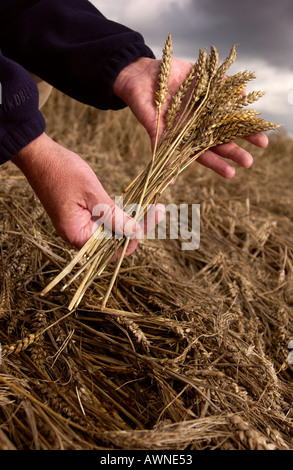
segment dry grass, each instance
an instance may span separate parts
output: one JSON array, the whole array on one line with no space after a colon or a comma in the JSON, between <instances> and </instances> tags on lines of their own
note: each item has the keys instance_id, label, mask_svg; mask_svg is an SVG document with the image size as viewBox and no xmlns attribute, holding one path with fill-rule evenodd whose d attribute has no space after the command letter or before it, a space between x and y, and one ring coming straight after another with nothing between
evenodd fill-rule
<instances>
[{"instance_id":1,"label":"dry grass","mask_svg":"<svg viewBox=\"0 0 293 470\"><path fill-rule=\"evenodd\" d=\"M162 202L201 204L201 239L199 250L181 252L179 240L142 241L134 255L124 260L107 307L103 312L99 308L101 293L99 283L93 284L85 294L82 305L75 311L69 313L67 307L74 293L74 286L63 293L56 288L42 298L41 291L68 263L75 252L55 234L53 227L26 182L16 168L9 164L0 168L0 251L1 261L0 284L0 340L2 347L2 363L0 367L0 449L221 449L293 449L292 368L287 361L287 345L293 336L293 263L292 162L293 142L283 134L275 134L267 150L251 149L256 161L250 170L239 169L234 180L226 181L196 163L179 176L175 185L164 192ZM148 138L127 110L116 112L97 112L55 92L44 109L49 136L83 156L97 173L112 196L122 191L147 165L150 153ZM106 267L103 277L110 280L114 267Z\"/></svg>"}]
</instances>

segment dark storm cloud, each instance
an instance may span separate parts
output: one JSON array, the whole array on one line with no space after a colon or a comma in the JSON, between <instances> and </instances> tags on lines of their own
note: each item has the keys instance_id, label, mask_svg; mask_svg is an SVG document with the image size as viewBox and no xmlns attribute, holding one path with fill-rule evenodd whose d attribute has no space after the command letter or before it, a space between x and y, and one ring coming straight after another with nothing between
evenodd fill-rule
<instances>
[{"instance_id":1,"label":"dark storm cloud","mask_svg":"<svg viewBox=\"0 0 293 470\"><path fill-rule=\"evenodd\" d=\"M193 0L184 10L177 6L165 13L162 25L172 31L172 35L178 39L178 54L193 55L195 49L209 47L212 43L225 55L229 50L232 44L236 43L243 58L260 58L277 66L293 67L292 49L293 45L293 0L282 0L278 2L274 0L248 0L244 1L222 0Z\"/></svg>"}]
</instances>

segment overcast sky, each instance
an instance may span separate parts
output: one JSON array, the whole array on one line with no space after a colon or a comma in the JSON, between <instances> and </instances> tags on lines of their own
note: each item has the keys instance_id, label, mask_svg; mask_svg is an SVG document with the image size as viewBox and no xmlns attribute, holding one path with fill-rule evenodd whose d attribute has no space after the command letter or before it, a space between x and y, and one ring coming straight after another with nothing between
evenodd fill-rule
<instances>
[{"instance_id":1,"label":"overcast sky","mask_svg":"<svg viewBox=\"0 0 293 470\"><path fill-rule=\"evenodd\" d=\"M195 62L200 48L208 48L212 45L216 45L222 61L228 54L233 43L237 45L238 57L230 73L245 69L256 73L257 78L249 86L249 91L256 89L264 90L266 94L255 106L267 120L273 120L284 125L289 132L293 134L293 0L130 0L91 0L94 5L108 18L123 24L141 33L157 58L161 58L161 51L168 33L172 33L174 52L174 56Z\"/></svg>"}]
</instances>

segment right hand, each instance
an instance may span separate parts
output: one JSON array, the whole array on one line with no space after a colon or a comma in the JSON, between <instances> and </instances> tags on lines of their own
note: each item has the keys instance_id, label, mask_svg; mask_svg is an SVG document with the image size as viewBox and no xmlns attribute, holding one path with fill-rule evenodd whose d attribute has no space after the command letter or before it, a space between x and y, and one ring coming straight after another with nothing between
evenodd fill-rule
<instances>
[{"instance_id":1,"label":"right hand","mask_svg":"<svg viewBox=\"0 0 293 470\"><path fill-rule=\"evenodd\" d=\"M140 123L144 126L150 137L152 146L154 145L157 123L157 110L154 101L154 94L157 87L157 78L161 61L143 57L125 67L118 76L114 84L114 93L126 103ZM232 178L235 174L235 167L224 159L228 159L245 168L251 167L253 161L253 157L247 150L233 142L218 145L208 150L197 159L197 162L210 169L225 178ZM169 92L166 103L162 108L162 117L160 125L159 137L161 136L164 128L164 112L170 102L172 96L193 67L191 63L180 59L174 58L172 64L169 80ZM268 145L268 137L263 133L256 133L242 138L259 147L264 148Z\"/></svg>"}]
</instances>

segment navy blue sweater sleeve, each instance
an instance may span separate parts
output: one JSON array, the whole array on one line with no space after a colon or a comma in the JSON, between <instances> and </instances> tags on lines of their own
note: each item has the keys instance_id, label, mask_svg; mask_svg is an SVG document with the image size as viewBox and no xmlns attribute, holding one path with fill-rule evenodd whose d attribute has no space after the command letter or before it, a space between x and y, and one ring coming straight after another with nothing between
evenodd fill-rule
<instances>
[{"instance_id":1,"label":"navy blue sweater sleeve","mask_svg":"<svg viewBox=\"0 0 293 470\"><path fill-rule=\"evenodd\" d=\"M45 129L45 122L43 117L38 108L38 104L39 96L37 87L34 81L31 77L20 65L5 57L0 53L0 84L1 88L0 101L0 165L11 159L15 154L29 143L41 135Z\"/></svg>"},{"instance_id":2,"label":"navy blue sweater sleeve","mask_svg":"<svg viewBox=\"0 0 293 470\"><path fill-rule=\"evenodd\" d=\"M141 34L108 19L87 0L1 0L0 9L0 47L4 55L10 58L66 94L77 100L100 109L120 109L126 105L113 94L113 84L120 71L128 64L140 57L147 57L154 58L153 53L145 43Z\"/></svg>"}]
</instances>

